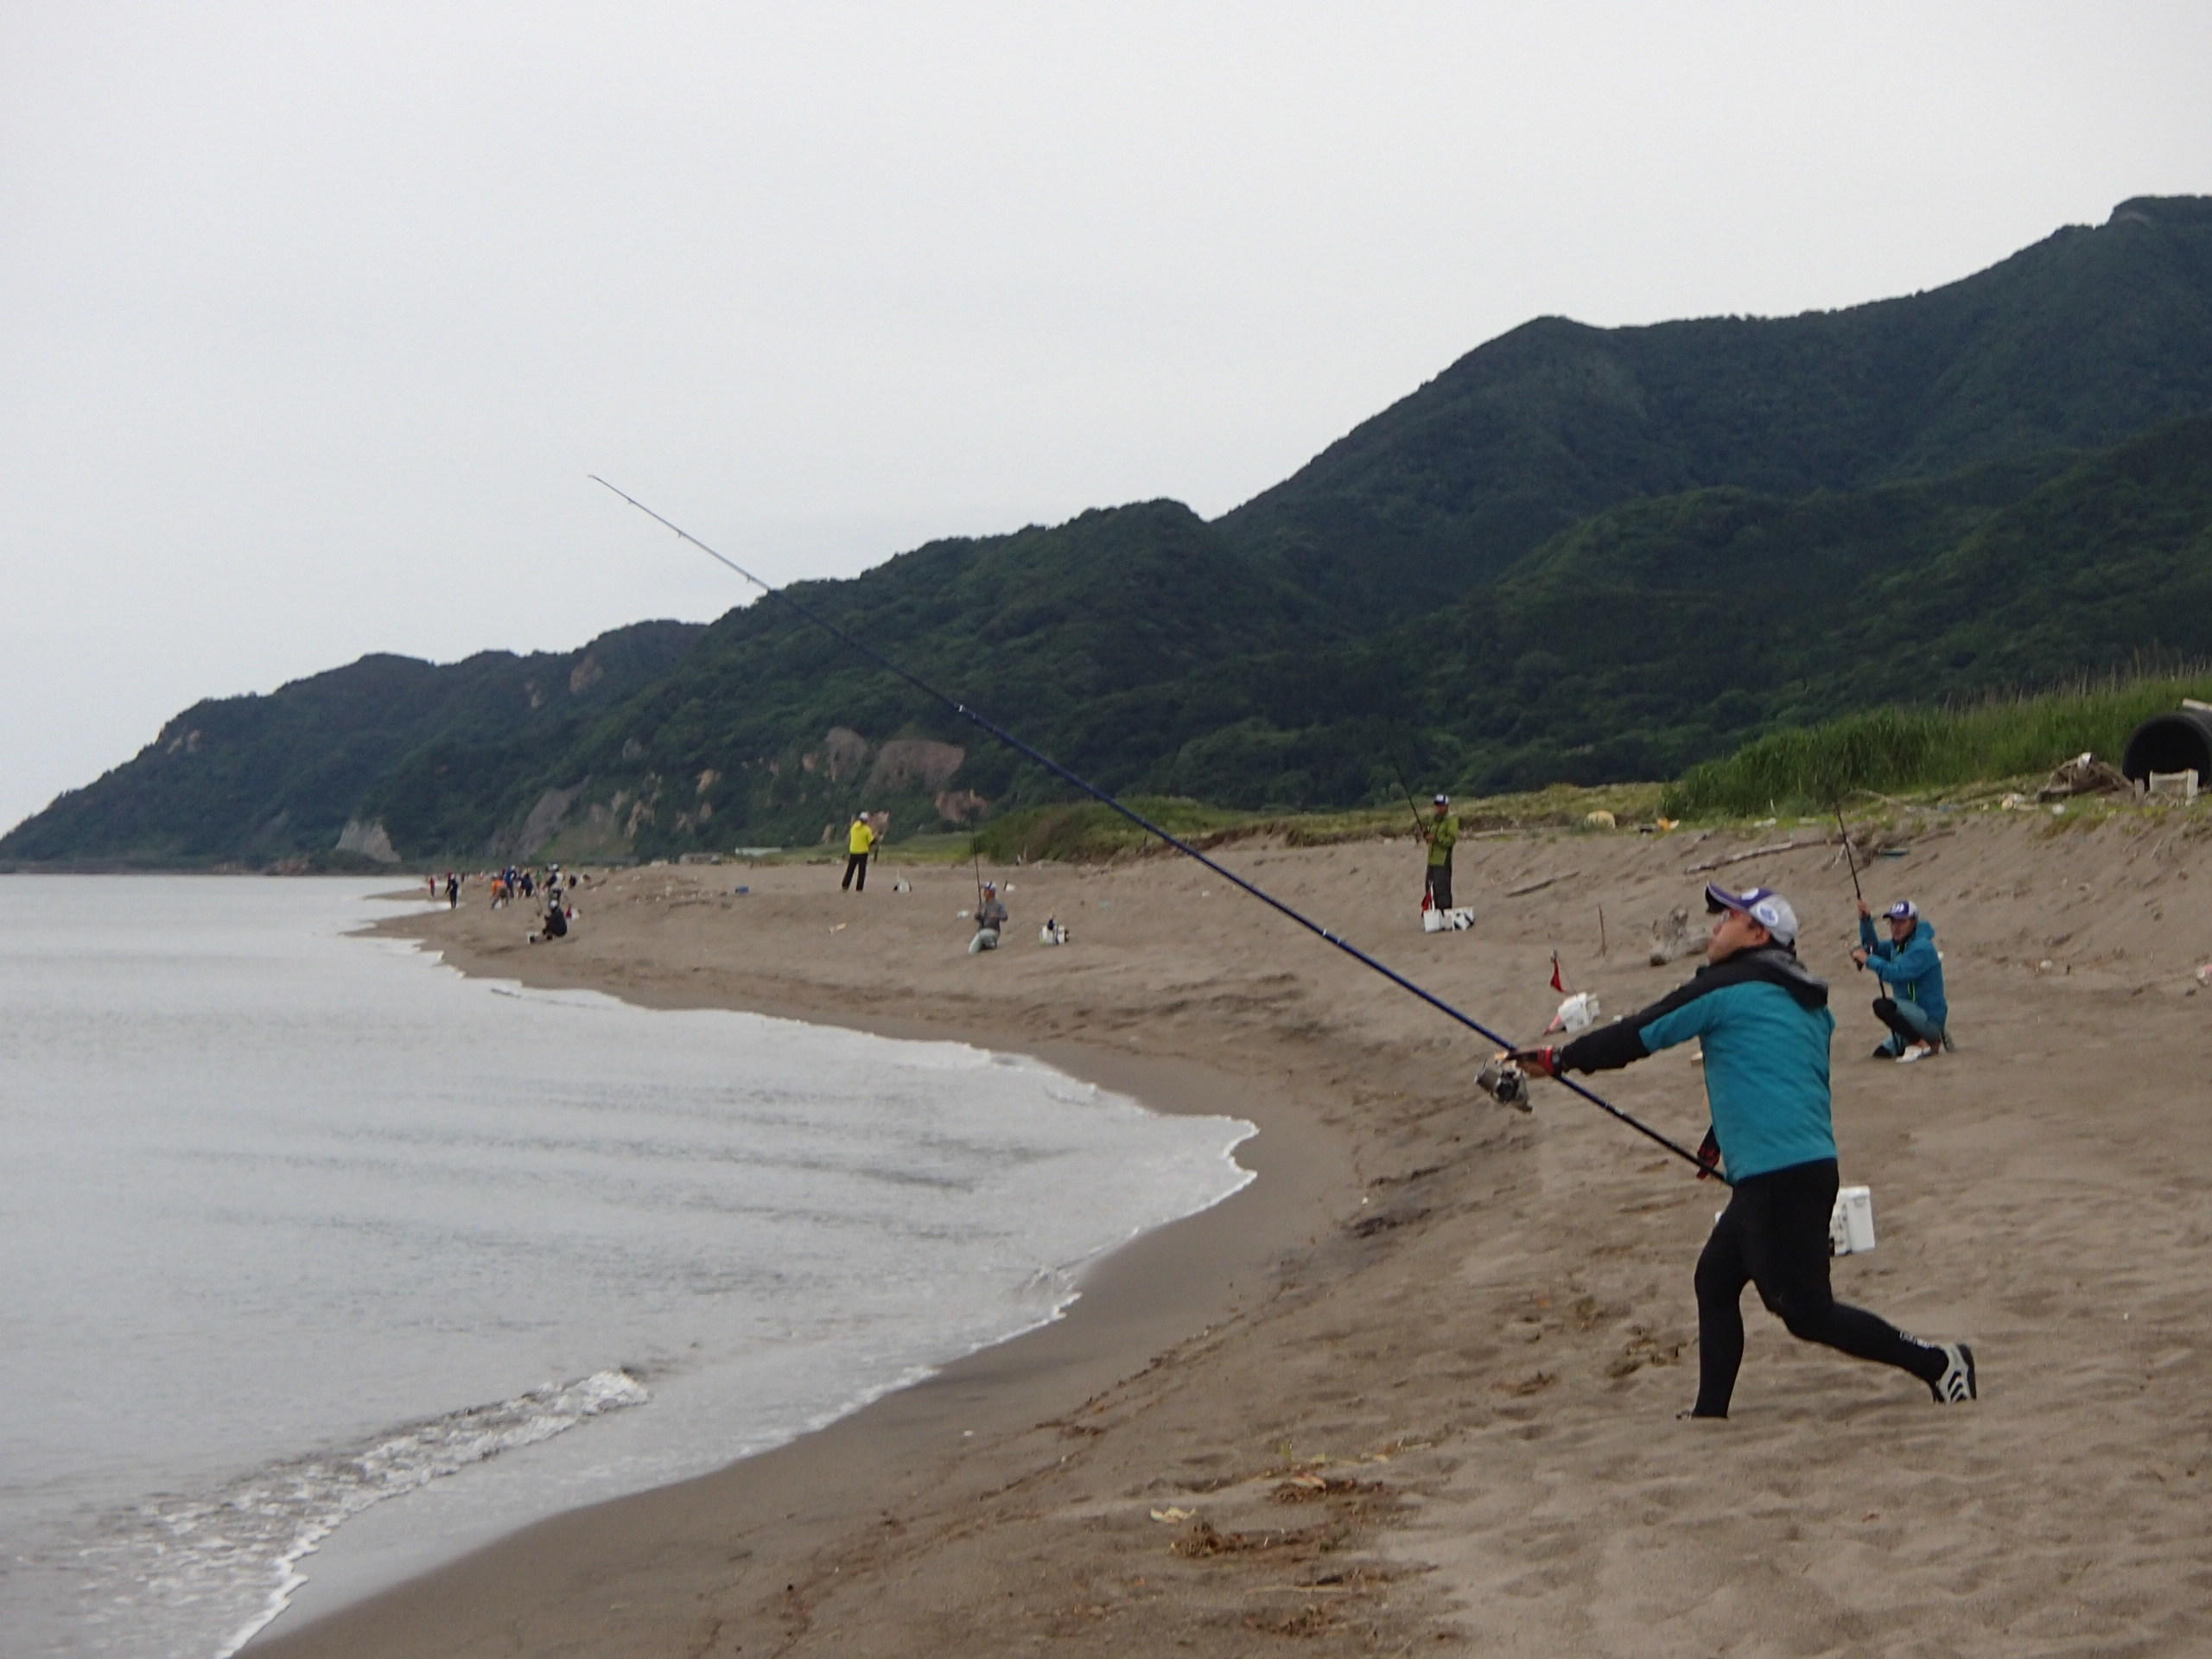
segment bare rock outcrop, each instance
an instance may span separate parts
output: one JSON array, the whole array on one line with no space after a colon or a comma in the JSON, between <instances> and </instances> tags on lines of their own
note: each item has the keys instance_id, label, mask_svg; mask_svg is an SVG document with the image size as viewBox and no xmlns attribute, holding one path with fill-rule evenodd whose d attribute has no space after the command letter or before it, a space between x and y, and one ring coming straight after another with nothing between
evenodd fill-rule
<instances>
[{"instance_id":1,"label":"bare rock outcrop","mask_svg":"<svg viewBox=\"0 0 2212 1659\"><path fill-rule=\"evenodd\" d=\"M352 817L345 825L335 843L335 850L359 855L382 864L397 865L400 858L382 821Z\"/></svg>"}]
</instances>

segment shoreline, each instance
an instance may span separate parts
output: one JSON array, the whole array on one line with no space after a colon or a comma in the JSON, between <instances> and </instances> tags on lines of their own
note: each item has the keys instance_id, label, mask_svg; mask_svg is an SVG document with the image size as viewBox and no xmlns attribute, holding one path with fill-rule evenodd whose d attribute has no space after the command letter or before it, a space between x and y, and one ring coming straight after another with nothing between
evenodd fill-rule
<instances>
[{"instance_id":1,"label":"shoreline","mask_svg":"<svg viewBox=\"0 0 2212 1659\"><path fill-rule=\"evenodd\" d=\"M1253 1178L1222 1200L1116 1245L1079 1274L1076 1300L1055 1319L958 1358L807 1433L692 1479L557 1513L397 1582L367 1588L295 1619L297 1600L240 1649L243 1655L336 1658L444 1650L454 1603L481 1608L518 1576L586 1576L603 1563L608 1534L654 1540L695 1532L707 1519L741 1536L779 1533L778 1556L799 1560L827 1541L894 1470L911 1478L960 1458L969 1440L1006 1437L1068 1414L1179 1345L1205 1336L1268 1289L1272 1265L1331 1224L1335 1208L1359 1203L1340 1136L1227 1069L1063 1039L1038 1039L995 1022L860 1013L788 995L728 996L611 988L549 950L517 961L430 937L423 922L447 913L431 910L376 923L366 935L407 940L470 977L512 979L535 988L593 988L652 1009L722 1008L905 1040L957 1043L1026 1057L1160 1114L1243 1119L1255 1127L1230 1156ZM312 1602L313 1570L300 1598Z\"/></svg>"}]
</instances>

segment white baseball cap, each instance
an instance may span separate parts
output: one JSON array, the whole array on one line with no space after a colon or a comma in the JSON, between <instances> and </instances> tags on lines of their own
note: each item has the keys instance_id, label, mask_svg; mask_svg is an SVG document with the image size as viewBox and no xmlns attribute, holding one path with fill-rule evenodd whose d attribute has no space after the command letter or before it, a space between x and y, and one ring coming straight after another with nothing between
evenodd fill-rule
<instances>
[{"instance_id":1,"label":"white baseball cap","mask_svg":"<svg viewBox=\"0 0 2212 1659\"><path fill-rule=\"evenodd\" d=\"M1733 893L1713 883L1706 887L1707 909L1712 913L1725 910L1738 912L1761 924L1777 941L1786 945L1794 945L1799 929L1798 920L1789 902L1771 890L1759 887L1741 893Z\"/></svg>"}]
</instances>

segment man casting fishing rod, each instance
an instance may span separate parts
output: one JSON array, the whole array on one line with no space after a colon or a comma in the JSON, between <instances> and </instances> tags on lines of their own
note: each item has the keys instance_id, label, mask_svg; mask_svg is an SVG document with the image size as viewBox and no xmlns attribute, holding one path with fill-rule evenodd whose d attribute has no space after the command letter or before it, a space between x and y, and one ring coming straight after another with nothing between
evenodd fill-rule
<instances>
[{"instance_id":1,"label":"man casting fishing rod","mask_svg":"<svg viewBox=\"0 0 2212 1659\"><path fill-rule=\"evenodd\" d=\"M1745 1346L1740 1295L1749 1283L1796 1337L1910 1372L1928 1384L1937 1403L1957 1404L1978 1397L1974 1354L1965 1343L1923 1344L1868 1312L1835 1301L1831 1290L1829 1223L1840 1183L1829 1086L1829 1046L1834 1026L1826 985L1808 973L1796 955L1798 921L1788 900L1763 887L1739 894L1714 885L1706 888L1707 906L1717 918L1705 952L1708 962L1687 984L1643 1010L1556 1047L1516 1050L1510 1058L1541 1076L1616 1069L1694 1037L1701 1039L1712 1123L1700 1156L1725 1171L1733 1191L1701 1254L1694 1275L1700 1323L1700 1385L1689 1417L1726 1418Z\"/></svg>"}]
</instances>

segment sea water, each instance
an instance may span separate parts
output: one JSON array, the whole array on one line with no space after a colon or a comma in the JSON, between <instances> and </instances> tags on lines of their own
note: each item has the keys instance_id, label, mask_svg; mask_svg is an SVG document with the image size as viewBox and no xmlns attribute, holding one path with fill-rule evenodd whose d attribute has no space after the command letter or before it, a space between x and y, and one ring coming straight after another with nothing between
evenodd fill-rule
<instances>
[{"instance_id":1,"label":"sea water","mask_svg":"<svg viewBox=\"0 0 2212 1659\"><path fill-rule=\"evenodd\" d=\"M1249 1179L1229 1156L1250 1126L1223 1118L1163 1118L1030 1061L957 1045L907 1043L731 1013L647 1011L588 993L542 993L459 975L410 945L346 935L396 908L378 882L241 878L16 877L0 881L0 1653L209 1659L234 1651L289 1603L315 1611L317 1547L344 1560L349 1525L410 1570L547 1513L696 1474L791 1438L957 1357L1056 1316L1081 1266L1136 1233L1215 1203Z\"/></svg>"}]
</instances>

